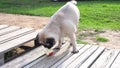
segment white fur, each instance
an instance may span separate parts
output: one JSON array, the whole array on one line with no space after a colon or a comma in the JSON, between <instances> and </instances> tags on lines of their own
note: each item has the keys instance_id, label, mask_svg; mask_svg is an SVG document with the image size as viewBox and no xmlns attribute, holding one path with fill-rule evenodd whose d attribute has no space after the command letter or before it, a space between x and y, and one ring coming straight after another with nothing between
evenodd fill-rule
<instances>
[{"instance_id":1,"label":"white fur","mask_svg":"<svg viewBox=\"0 0 120 68\"><path fill-rule=\"evenodd\" d=\"M57 11L51 18L50 22L44 27L42 32L39 33L39 36L43 36L41 35L44 34L46 38L51 37L52 37L56 40L54 41L59 41L59 48L62 44L62 40L61 40L65 35L69 37L73 46L73 49L75 52L76 48L76 38L75 33L77 30L77 25L79 21L80 14L78 9L75 4L77 4L77 2L75 1L71 1L69 2L68 2Z\"/></svg>"}]
</instances>

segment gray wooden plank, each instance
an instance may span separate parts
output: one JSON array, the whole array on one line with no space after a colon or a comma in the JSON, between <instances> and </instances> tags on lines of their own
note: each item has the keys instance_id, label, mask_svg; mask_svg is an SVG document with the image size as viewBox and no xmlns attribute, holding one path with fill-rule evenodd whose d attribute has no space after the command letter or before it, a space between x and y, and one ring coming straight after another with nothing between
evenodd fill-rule
<instances>
[{"instance_id":1,"label":"gray wooden plank","mask_svg":"<svg viewBox=\"0 0 120 68\"><path fill-rule=\"evenodd\" d=\"M32 62L28 64L21 68L33 68L33 67L37 68L37 66L35 64L37 63L45 58L46 58L46 56L42 56L38 58Z\"/></svg>"},{"instance_id":2,"label":"gray wooden plank","mask_svg":"<svg viewBox=\"0 0 120 68\"><path fill-rule=\"evenodd\" d=\"M90 48L91 48L91 45L86 45L81 49L80 48L79 53L75 54L62 63L58 66L55 68L65 68L71 63L80 55L84 53L84 52Z\"/></svg>"},{"instance_id":3,"label":"gray wooden plank","mask_svg":"<svg viewBox=\"0 0 120 68\"><path fill-rule=\"evenodd\" d=\"M32 68L33 65L35 68L35 64L36 64L41 61L45 59L47 56L46 55L39 58L27 65L22 68ZM62 48L66 45L64 44L64 46L63 44L61 48ZM66 42L65 43L68 41L66 39ZM56 43L56 45L57 45L57 44ZM55 51L54 50L54 52L55 52Z\"/></svg>"},{"instance_id":4,"label":"gray wooden plank","mask_svg":"<svg viewBox=\"0 0 120 68\"><path fill-rule=\"evenodd\" d=\"M1 55L0 56L0 66L4 64L4 54L3 54Z\"/></svg>"},{"instance_id":5,"label":"gray wooden plank","mask_svg":"<svg viewBox=\"0 0 120 68\"><path fill-rule=\"evenodd\" d=\"M21 68L26 65L32 62L33 61L34 61L38 58L44 55L45 53L44 54L45 50L43 46L39 46L41 47L38 47L31 51L13 60L7 63L0 67L3 68Z\"/></svg>"},{"instance_id":6,"label":"gray wooden plank","mask_svg":"<svg viewBox=\"0 0 120 68\"><path fill-rule=\"evenodd\" d=\"M8 25L0 25L0 30L8 27Z\"/></svg>"},{"instance_id":7,"label":"gray wooden plank","mask_svg":"<svg viewBox=\"0 0 120 68\"><path fill-rule=\"evenodd\" d=\"M99 47L87 60L78 68L89 68L92 63L102 54L105 48L106 47Z\"/></svg>"},{"instance_id":8,"label":"gray wooden plank","mask_svg":"<svg viewBox=\"0 0 120 68\"><path fill-rule=\"evenodd\" d=\"M34 66L29 65L32 66L29 68L44 68L48 68L52 65L58 61L68 53L71 51L69 51L70 45L69 47L69 42L65 43L67 44L63 44L66 45L57 52L57 53L52 56L47 57L47 56L43 59L35 63L34 65L32 64ZM28 68L30 67L29 66L27 66L25 67L23 68ZM40 57L40 59L41 59L41 58Z\"/></svg>"},{"instance_id":9,"label":"gray wooden plank","mask_svg":"<svg viewBox=\"0 0 120 68\"><path fill-rule=\"evenodd\" d=\"M20 27L14 26L10 26L10 27L0 30L0 36L11 32L16 30L20 29Z\"/></svg>"},{"instance_id":10,"label":"gray wooden plank","mask_svg":"<svg viewBox=\"0 0 120 68\"><path fill-rule=\"evenodd\" d=\"M39 31L34 31L36 32L31 33L16 39L10 41L2 44L0 44L0 55L10 50L19 46L24 43L28 42L34 39Z\"/></svg>"},{"instance_id":11,"label":"gray wooden plank","mask_svg":"<svg viewBox=\"0 0 120 68\"><path fill-rule=\"evenodd\" d=\"M105 50L102 54L95 62L90 68L110 68L111 65L115 59L119 52L119 50L111 49L105 49Z\"/></svg>"},{"instance_id":12,"label":"gray wooden plank","mask_svg":"<svg viewBox=\"0 0 120 68\"><path fill-rule=\"evenodd\" d=\"M83 54L79 56L70 64L65 68L71 68L69 67L73 68L77 68L85 62L93 53L97 50L98 46L92 46L90 49L86 50Z\"/></svg>"},{"instance_id":13,"label":"gray wooden plank","mask_svg":"<svg viewBox=\"0 0 120 68\"><path fill-rule=\"evenodd\" d=\"M116 52L112 55L111 59L109 59L109 63L104 67L106 68L110 68L112 64L118 55L119 54L119 50L117 49L113 50Z\"/></svg>"},{"instance_id":14,"label":"gray wooden plank","mask_svg":"<svg viewBox=\"0 0 120 68\"><path fill-rule=\"evenodd\" d=\"M60 60L50 67L51 68L57 68L57 66L58 66L66 60L74 54L69 52L67 55ZM84 44L77 44L77 48L80 50L83 46L84 48Z\"/></svg>"},{"instance_id":15,"label":"gray wooden plank","mask_svg":"<svg viewBox=\"0 0 120 68\"><path fill-rule=\"evenodd\" d=\"M25 35L35 30L32 28L24 28L19 30L18 30L4 35L0 36L0 44L4 43L17 38Z\"/></svg>"},{"instance_id":16,"label":"gray wooden plank","mask_svg":"<svg viewBox=\"0 0 120 68\"><path fill-rule=\"evenodd\" d=\"M120 68L120 51L119 54L113 63L110 68Z\"/></svg>"}]
</instances>

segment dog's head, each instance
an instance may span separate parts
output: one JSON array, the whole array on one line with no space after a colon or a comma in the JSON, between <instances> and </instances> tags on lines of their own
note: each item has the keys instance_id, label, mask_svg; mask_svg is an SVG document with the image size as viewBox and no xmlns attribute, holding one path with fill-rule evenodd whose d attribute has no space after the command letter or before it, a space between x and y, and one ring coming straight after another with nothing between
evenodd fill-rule
<instances>
[{"instance_id":1,"label":"dog's head","mask_svg":"<svg viewBox=\"0 0 120 68\"><path fill-rule=\"evenodd\" d=\"M53 47L54 44L55 46L55 39L51 37L47 38L41 38L39 37L41 36L37 35L34 41L35 46L38 46L43 45L44 47L49 49Z\"/></svg>"},{"instance_id":2,"label":"dog's head","mask_svg":"<svg viewBox=\"0 0 120 68\"><path fill-rule=\"evenodd\" d=\"M44 47L49 49L54 46L52 45L55 45L55 41L54 38L46 38L45 42L43 44Z\"/></svg>"}]
</instances>

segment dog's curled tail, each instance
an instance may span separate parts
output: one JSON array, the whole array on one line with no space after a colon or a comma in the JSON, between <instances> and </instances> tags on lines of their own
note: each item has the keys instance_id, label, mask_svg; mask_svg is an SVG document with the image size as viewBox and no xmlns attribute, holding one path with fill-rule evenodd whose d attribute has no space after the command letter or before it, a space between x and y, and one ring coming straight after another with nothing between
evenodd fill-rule
<instances>
[{"instance_id":1,"label":"dog's curled tail","mask_svg":"<svg viewBox=\"0 0 120 68\"><path fill-rule=\"evenodd\" d=\"M70 2L76 5L77 5L77 1L73 0L70 1Z\"/></svg>"}]
</instances>

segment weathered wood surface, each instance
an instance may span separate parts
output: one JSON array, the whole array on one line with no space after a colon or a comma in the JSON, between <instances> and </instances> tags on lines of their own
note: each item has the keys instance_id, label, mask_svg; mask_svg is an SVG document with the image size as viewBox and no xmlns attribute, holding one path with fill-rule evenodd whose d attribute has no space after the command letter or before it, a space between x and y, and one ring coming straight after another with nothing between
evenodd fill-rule
<instances>
[{"instance_id":1,"label":"weathered wood surface","mask_svg":"<svg viewBox=\"0 0 120 68\"><path fill-rule=\"evenodd\" d=\"M120 57L119 52L120 50L116 49L108 49L104 47L99 46L83 45L78 45L79 51L80 52L76 54L72 54L69 49L63 50L62 51L63 47L61 50L58 54L56 54L60 56L53 55L55 56L48 57L44 56L40 58L39 58L36 60L25 66L24 68L120 68L119 63L120 65Z\"/></svg>"},{"instance_id":2,"label":"weathered wood surface","mask_svg":"<svg viewBox=\"0 0 120 68\"><path fill-rule=\"evenodd\" d=\"M0 44L0 54L2 54L10 50L19 46L24 43L25 43L34 39L38 32L39 31L35 31L35 32L30 33L21 37L7 42L2 44Z\"/></svg>"},{"instance_id":3,"label":"weathered wood surface","mask_svg":"<svg viewBox=\"0 0 120 68\"><path fill-rule=\"evenodd\" d=\"M117 56L119 52L119 50L110 49L106 49L102 54L95 62L91 67L92 68L110 68L112 64Z\"/></svg>"},{"instance_id":4,"label":"weathered wood surface","mask_svg":"<svg viewBox=\"0 0 120 68\"><path fill-rule=\"evenodd\" d=\"M36 31L32 28L22 28L15 26L0 25L0 64L1 66L4 62L4 53L5 53L17 47L21 46L21 44L28 42L34 39L39 31Z\"/></svg>"},{"instance_id":5,"label":"weathered wood surface","mask_svg":"<svg viewBox=\"0 0 120 68\"><path fill-rule=\"evenodd\" d=\"M65 46L53 56L49 57L46 56L44 52L45 51L43 47L39 47L28 53L22 56L17 58L10 62L9 62L6 64L0 67L3 68L22 68L20 67L27 68L118 68L120 67L119 65L120 63L119 58L120 60L119 50L113 49L107 49L104 47L97 46L85 45L78 45L78 46L80 53L76 54L72 54L71 51L72 50L67 47L69 46Z\"/></svg>"},{"instance_id":6,"label":"weathered wood surface","mask_svg":"<svg viewBox=\"0 0 120 68\"><path fill-rule=\"evenodd\" d=\"M0 66L1 64L0 68L120 68L120 49L111 49L99 46L88 45L78 44L77 47L79 49L79 53L75 54L71 53L73 47L69 46L69 42L66 42L62 48L58 51L56 51L55 55L49 57L45 55L45 51L44 47L40 46L41 47L36 48L29 52L7 63L3 65L2 65L4 62L4 53L8 52L9 51L14 48L21 46L21 44L23 44L32 40L33 40L39 31L34 31L33 29L23 28L18 27L14 26L0 25Z\"/></svg>"},{"instance_id":7,"label":"weathered wood surface","mask_svg":"<svg viewBox=\"0 0 120 68\"><path fill-rule=\"evenodd\" d=\"M66 55L66 53L68 53L69 52L69 46L66 46L66 45L69 45L69 43L67 42L63 45L64 47L62 47L60 51L56 52L56 54L54 55L54 57L49 57L45 55L44 58L41 59L42 58L38 59L39 61L37 61L31 64L30 66L25 66L24 68L34 67L33 68L39 67L39 68L48 68L59 60ZM36 66L34 66L35 64ZM65 45L65 46L64 45ZM53 62L54 61L54 62ZM38 64L37 64L38 63Z\"/></svg>"},{"instance_id":8,"label":"weathered wood surface","mask_svg":"<svg viewBox=\"0 0 120 68\"><path fill-rule=\"evenodd\" d=\"M73 59L75 59L80 55L84 53L84 51L85 51L91 47L91 45L87 45L89 46L84 46L83 48L79 50L79 53L73 55L67 59L65 59L67 60L63 62L58 66L57 67L57 68L61 68L61 67L65 68L66 67L71 63L75 60Z\"/></svg>"},{"instance_id":9,"label":"weathered wood surface","mask_svg":"<svg viewBox=\"0 0 120 68\"><path fill-rule=\"evenodd\" d=\"M111 66L111 68L120 68L120 52L118 55Z\"/></svg>"},{"instance_id":10,"label":"weathered wood surface","mask_svg":"<svg viewBox=\"0 0 120 68\"><path fill-rule=\"evenodd\" d=\"M88 59L80 66L79 64L79 68L89 68L92 64L102 53L104 51L105 47L99 47Z\"/></svg>"},{"instance_id":11,"label":"weathered wood surface","mask_svg":"<svg viewBox=\"0 0 120 68\"><path fill-rule=\"evenodd\" d=\"M0 68L21 68L35 60L40 57L44 55L45 53L45 51L43 47L39 47L37 48L36 48L33 50L15 59L14 60L7 63Z\"/></svg>"},{"instance_id":12,"label":"weathered wood surface","mask_svg":"<svg viewBox=\"0 0 120 68\"><path fill-rule=\"evenodd\" d=\"M99 47L97 46L93 47L93 46L87 50L82 54L78 56L77 57L71 64L66 67L69 68L71 67L74 68L76 67L77 68L83 63L90 57L93 52L94 54L94 51Z\"/></svg>"},{"instance_id":13,"label":"weathered wood surface","mask_svg":"<svg viewBox=\"0 0 120 68\"><path fill-rule=\"evenodd\" d=\"M7 25L0 25L0 30L5 28L9 26Z\"/></svg>"},{"instance_id":14,"label":"weathered wood surface","mask_svg":"<svg viewBox=\"0 0 120 68\"><path fill-rule=\"evenodd\" d=\"M20 27L15 26L12 26L8 27L4 29L0 30L0 36L3 35L5 35L6 34L14 31L20 29Z\"/></svg>"},{"instance_id":15,"label":"weathered wood surface","mask_svg":"<svg viewBox=\"0 0 120 68\"><path fill-rule=\"evenodd\" d=\"M60 65L61 64L73 55L70 51L66 56L64 56L61 60L57 62L53 65L49 68L57 68L59 64ZM82 44L78 46L78 48L79 50L85 46Z\"/></svg>"},{"instance_id":16,"label":"weathered wood surface","mask_svg":"<svg viewBox=\"0 0 120 68\"><path fill-rule=\"evenodd\" d=\"M30 33L34 31L33 29L24 28L19 30L18 30L4 35L0 36L0 44L4 43L9 41L20 37Z\"/></svg>"},{"instance_id":17,"label":"weathered wood surface","mask_svg":"<svg viewBox=\"0 0 120 68\"><path fill-rule=\"evenodd\" d=\"M4 63L4 55L1 55L0 58L0 65L3 65Z\"/></svg>"}]
</instances>

